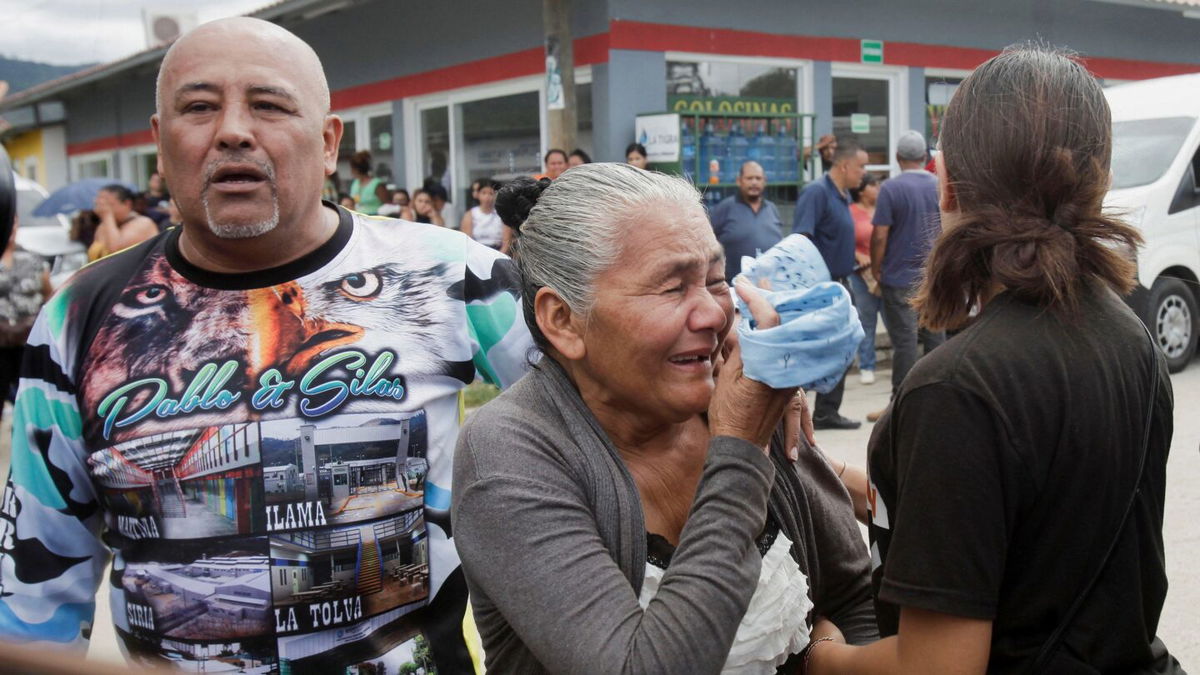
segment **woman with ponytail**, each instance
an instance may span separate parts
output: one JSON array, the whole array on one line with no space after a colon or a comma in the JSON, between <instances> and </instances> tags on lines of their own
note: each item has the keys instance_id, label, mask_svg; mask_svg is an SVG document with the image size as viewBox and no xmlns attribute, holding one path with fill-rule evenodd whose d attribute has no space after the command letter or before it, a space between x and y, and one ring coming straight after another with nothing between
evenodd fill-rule
<instances>
[{"instance_id":1,"label":"woman with ponytail","mask_svg":"<svg viewBox=\"0 0 1200 675\"><path fill-rule=\"evenodd\" d=\"M1133 287L1135 267L1124 253L1141 243L1137 231L1102 211L1112 149L1110 113L1099 84L1077 60L1049 48L1026 46L1009 49L985 63L963 82L945 113L938 164L943 231L931 254L915 304L924 327L965 330L913 367L870 440L870 538L874 557L873 586L882 640L864 648L841 645L836 629L825 622L805 653L810 673L1178 673L1179 666L1155 635L1167 588L1162 535L1166 459L1172 436L1172 391L1163 357L1136 316L1120 299Z\"/></svg>"}]
</instances>

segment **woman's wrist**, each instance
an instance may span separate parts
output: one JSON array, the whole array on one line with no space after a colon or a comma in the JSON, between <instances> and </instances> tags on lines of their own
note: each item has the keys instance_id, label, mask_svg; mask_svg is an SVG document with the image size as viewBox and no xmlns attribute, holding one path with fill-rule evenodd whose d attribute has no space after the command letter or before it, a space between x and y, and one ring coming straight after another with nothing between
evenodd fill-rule
<instances>
[{"instance_id":1,"label":"woman's wrist","mask_svg":"<svg viewBox=\"0 0 1200 675\"><path fill-rule=\"evenodd\" d=\"M801 675L808 675L812 672L811 668L815 653L820 645L827 642L835 642L834 637L825 636L812 641L806 646L801 655L801 667L800 671Z\"/></svg>"}]
</instances>

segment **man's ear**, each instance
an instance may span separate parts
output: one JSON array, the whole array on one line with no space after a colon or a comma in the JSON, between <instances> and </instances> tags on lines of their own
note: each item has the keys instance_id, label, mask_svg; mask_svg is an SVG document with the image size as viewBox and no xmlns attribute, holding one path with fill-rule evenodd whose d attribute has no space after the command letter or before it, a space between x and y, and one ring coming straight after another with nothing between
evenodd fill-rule
<instances>
[{"instance_id":1,"label":"man's ear","mask_svg":"<svg viewBox=\"0 0 1200 675\"><path fill-rule=\"evenodd\" d=\"M549 288L541 287L533 298L536 321L539 328L556 351L569 360L581 360L586 354L582 330L582 323L558 294Z\"/></svg>"},{"instance_id":2,"label":"man's ear","mask_svg":"<svg viewBox=\"0 0 1200 675\"><path fill-rule=\"evenodd\" d=\"M156 112L150 118L152 138L156 146L156 171L165 178L165 174L163 168L163 157L162 146L160 136L159 117Z\"/></svg>"},{"instance_id":3,"label":"man's ear","mask_svg":"<svg viewBox=\"0 0 1200 675\"><path fill-rule=\"evenodd\" d=\"M340 117L334 114L328 114L324 119L322 132L324 148L324 166L326 176L332 175L337 170L338 151L344 130L344 124Z\"/></svg>"}]
</instances>

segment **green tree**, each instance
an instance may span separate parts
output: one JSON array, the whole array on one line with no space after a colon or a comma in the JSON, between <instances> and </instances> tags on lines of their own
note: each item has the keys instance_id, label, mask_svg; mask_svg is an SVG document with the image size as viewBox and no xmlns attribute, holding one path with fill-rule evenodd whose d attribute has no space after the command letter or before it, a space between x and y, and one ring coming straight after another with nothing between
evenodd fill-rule
<instances>
[{"instance_id":1,"label":"green tree","mask_svg":"<svg viewBox=\"0 0 1200 675\"><path fill-rule=\"evenodd\" d=\"M779 98L795 99L797 92L797 87L795 70L787 68L776 68L753 78L741 87L739 94L744 97Z\"/></svg>"}]
</instances>

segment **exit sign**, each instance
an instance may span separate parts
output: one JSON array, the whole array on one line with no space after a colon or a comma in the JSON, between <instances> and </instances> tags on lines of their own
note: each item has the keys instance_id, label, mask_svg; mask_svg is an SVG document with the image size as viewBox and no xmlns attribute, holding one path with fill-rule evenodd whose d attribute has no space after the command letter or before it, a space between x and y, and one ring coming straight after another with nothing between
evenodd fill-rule
<instances>
[{"instance_id":1,"label":"exit sign","mask_svg":"<svg viewBox=\"0 0 1200 675\"><path fill-rule=\"evenodd\" d=\"M863 39L861 42L861 48L860 57L862 63L873 63L882 64L884 61L884 45L883 41L877 40L869 40Z\"/></svg>"}]
</instances>

